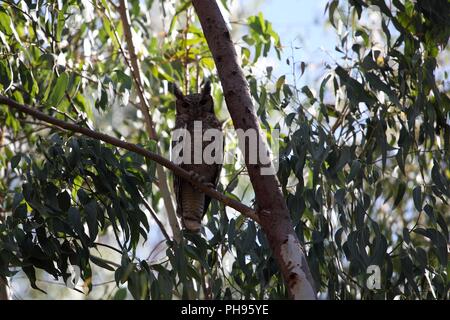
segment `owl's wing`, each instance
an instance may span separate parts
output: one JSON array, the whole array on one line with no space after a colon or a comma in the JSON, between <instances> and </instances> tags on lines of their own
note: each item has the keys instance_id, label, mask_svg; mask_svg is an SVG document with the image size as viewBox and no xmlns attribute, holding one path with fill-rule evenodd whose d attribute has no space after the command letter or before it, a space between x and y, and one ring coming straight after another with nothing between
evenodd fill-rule
<instances>
[{"instance_id":1,"label":"owl's wing","mask_svg":"<svg viewBox=\"0 0 450 320\"><path fill-rule=\"evenodd\" d=\"M182 217L182 211L183 213L182 206L181 191L182 179L176 175L174 175L173 178L173 183L176 200L176 206L177 204L176 212L179 217Z\"/></svg>"},{"instance_id":2,"label":"owl's wing","mask_svg":"<svg viewBox=\"0 0 450 320\"><path fill-rule=\"evenodd\" d=\"M215 169L215 173L214 178L212 184L213 182L214 187L217 187L217 185L220 179L220 175L222 168L223 164L221 163L219 164L214 165L216 170ZM208 209L211 199L209 196L205 195L205 199L204 206L203 216L205 215ZM223 163L224 153L224 147L225 143L223 143L222 153L223 157L222 156L222 161Z\"/></svg>"},{"instance_id":3,"label":"owl's wing","mask_svg":"<svg viewBox=\"0 0 450 320\"><path fill-rule=\"evenodd\" d=\"M173 185L175 194L175 198L177 207L176 210L176 214L180 217L182 217L182 211L183 213L182 204L181 191L182 183L182 179L178 176L174 174L173 175ZM177 123L176 124L174 129L185 127ZM173 140L172 140L171 144L173 149L176 144ZM183 164L179 165L183 168Z\"/></svg>"},{"instance_id":4,"label":"owl's wing","mask_svg":"<svg viewBox=\"0 0 450 320\"><path fill-rule=\"evenodd\" d=\"M216 169L215 176L215 181L213 182L214 186L215 187L216 187L219 181L220 177L220 173L222 168L222 164L217 164L219 165L215 165ZM208 207L211 201L211 198L207 195L205 195L205 199L204 206L203 216L205 215L208 209Z\"/></svg>"}]
</instances>

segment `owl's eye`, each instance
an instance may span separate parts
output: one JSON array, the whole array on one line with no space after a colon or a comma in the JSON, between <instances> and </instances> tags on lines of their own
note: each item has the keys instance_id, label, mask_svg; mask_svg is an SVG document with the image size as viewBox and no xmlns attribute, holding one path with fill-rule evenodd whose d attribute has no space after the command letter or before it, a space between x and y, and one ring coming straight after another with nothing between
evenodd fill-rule
<instances>
[{"instance_id":1,"label":"owl's eye","mask_svg":"<svg viewBox=\"0 0 450 320\"><path fill-rule=\"evenodd\" d=\"M182 105L183 108L185 109L189 108L189 104L185 102L183 102Z\"/></svg>"}]
</instances>

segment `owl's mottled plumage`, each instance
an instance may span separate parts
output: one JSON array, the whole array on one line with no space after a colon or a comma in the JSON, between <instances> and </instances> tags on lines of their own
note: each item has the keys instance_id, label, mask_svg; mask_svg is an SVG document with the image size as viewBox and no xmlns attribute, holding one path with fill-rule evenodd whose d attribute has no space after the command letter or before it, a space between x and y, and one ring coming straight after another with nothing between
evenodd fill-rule
<instances>
[{"instance_id":1,"label":"owl's mottled plumage","mask_svg":"<svg viewBox=\"0 0 450 320\"><path fill-rule=\"evenodd\" d=\"M214 113L214 104L211 95L211 88L209 80L205 85L201 93L184 95L182 93L178 87L174 86L174 93L176 97L176 114L175 129L184 128L194 137L194 121L201 121L203 133L208 129L216 129L221 130L221 125ZM183 228L192 232L199 232L201 228L201 221L209 206L211 199L188 182L174 175L174 189L176 197L177 207L177 214L181 217ZM180 166L184 169L190 172L196 177L200 177L202 182L215 186L217 185L221 169L221 164L208 164L204 163L198 164L190 164L181 162ZM202 152L208 144L208 142L203 142L202 147ZM193 147L191 147L193 160ZM193 138L190 145L193 146Z\"/></svg>"}]
</instances>

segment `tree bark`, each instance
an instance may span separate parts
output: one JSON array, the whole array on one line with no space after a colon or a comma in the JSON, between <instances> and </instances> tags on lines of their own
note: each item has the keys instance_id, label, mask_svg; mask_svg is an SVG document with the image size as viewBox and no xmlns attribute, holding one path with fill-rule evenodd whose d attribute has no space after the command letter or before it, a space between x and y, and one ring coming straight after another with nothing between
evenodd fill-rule
<instances>
[{"instance_id":1,"label":"tree bark","mask_svg":"<svg viewBox=\"0 0 450 320\"><path fill-rule=\"evenodd\" d=\"M314 284L308 267L303 249L293 229L291 218L276 175L261 175L261 164L250 164L246 155L245 160L257 202L259 219L281 271L290 297L294 299L315 299ZM225 100L235 128L245 130L256 130L261 141L262 135L250 94L247 82L240 66L235 48L219 8L215 0L191 0L198 16L206 39L212 54L222 86ZM259 154L267 154L268 146L263 143L258 146L262 149ZM245 141L240 141L240 146L244 145Z\"/></svg>"}]
</instances>

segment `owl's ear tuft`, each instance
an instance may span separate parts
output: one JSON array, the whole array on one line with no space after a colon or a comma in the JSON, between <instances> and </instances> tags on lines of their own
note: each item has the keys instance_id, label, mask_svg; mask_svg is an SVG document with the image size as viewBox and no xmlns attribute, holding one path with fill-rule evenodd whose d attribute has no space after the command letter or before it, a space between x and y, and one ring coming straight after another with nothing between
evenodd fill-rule
<instances>
[{"instance_id":1,"label":"owl's ear tuft","mask_svg":"<svg viewBox=\"0 0 450 320\"><path fill-rule=\"evenodd\" d=\"M173 93L177 99L184 100L184 96L180 88L174 83L173 84Z\"/></svg>"},{"instance_id":2,"label":"owl's ear tuft","mask_svg":"<svg viewBox=\"0 0 450 320\"><path fill-rule=\"evenodd\" d=\"M203 98L210 95L211 93L211 82L208 78L208 80L206 80L205 84L202 90L201 94Z\"/></svg>"}]
</instances>

